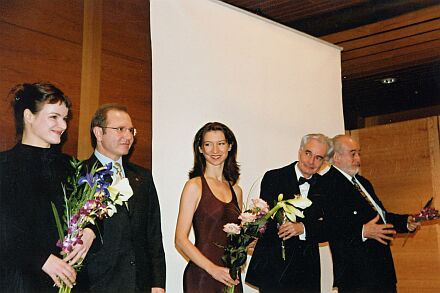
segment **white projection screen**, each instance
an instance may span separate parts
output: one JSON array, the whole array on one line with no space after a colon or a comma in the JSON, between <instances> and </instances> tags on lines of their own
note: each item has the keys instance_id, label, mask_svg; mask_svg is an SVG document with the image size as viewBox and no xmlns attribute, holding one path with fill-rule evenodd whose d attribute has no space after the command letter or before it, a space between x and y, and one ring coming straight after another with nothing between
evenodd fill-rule
<instances>
[{"instance_id":1,"label":"white projection screen","mask_svg":"<svg viewBox=\"0 0 440 293\"><path fill-rule=\"evenodd\" d=\"M284 166L296 160L300 139L304 134L319 132L332 136L344 132L343 117L340 60L340 48L299 32L240 10L219 1L203 0L150 0L153 83L153 173L161 206L163 234L167 265L167 292L182 292L182 276L187 261L174 248L174 233L181 191L193 162L192 143L196 131L208 121L220 121L229 126L234 132L238 141L238 160L241 166L240 184L243 190L244 199L258 196L259 181L266 170ZM328 246L322 248L322 292L331 292L332 278L331 260ZM244 284L244 292L258 291ZM254 182L256 187L250 189Z\"/></svg>"}]
</instances>

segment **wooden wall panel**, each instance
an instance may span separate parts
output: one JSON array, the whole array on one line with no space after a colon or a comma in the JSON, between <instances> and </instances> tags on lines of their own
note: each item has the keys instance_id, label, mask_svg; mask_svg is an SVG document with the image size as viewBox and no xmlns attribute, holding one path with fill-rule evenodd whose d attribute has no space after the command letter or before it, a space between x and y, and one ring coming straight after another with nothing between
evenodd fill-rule
<instances>
[{"instance_id":1,"label":"wooden wall panel","mask_svg":"<svg viewBox=\"0 0 440 293\"><path fill-rule=\"evenodd\" d=\"M90 154L91 149L87 149L89 120L98 105L110 102L125 104L128 108L136 126L140 130L132 160L142 166L151 167L151 56L149 22L149 1L145 0L90 0L86 2L79 0L17 0L15 1L0 1L0 95L0 151L8 149L15 144L14 124L9 100L6 96L12 86L21 82L50 81L57 85L71 98L73 103L72 116L68 131L68 139L63 150L71 155L79 155L82 160ZM87 30L95 34L91 39L94 43L89 46L83 46L83 24L86 7L91 13L90 5L99 7L103 17L88 25ZM83 117L79 124L80 104ZM76 146L80 139L80 149ZM98 39L100 47L96 46ZM95 61L103 59L101 63Z\"/></svg>"},{"instance_id":2,"label":"wooden wall panel","mask_svg":"<svg viewBox=\"0 0 440 293\"><path fill-rule=\"evenodd\" d=\"M119 103L127 106L134 125L138 131L136 138L135 150L132 155L131 160L143 166L151 168L151 144L152 138L151 133L152 119L151 115L152 111L151 104L151 86L147 84L147 80L151 79L151 75L146 74L151 71L144 62L140 62L104 53L102 56L101 93L100 104L111 103Z\"/></svg>"},{"instance_id":3,"label":"wooden wall panel","mask_svg":"<svg viewBox=\"0 0 440 293\"><path fill-rule=\"evenodd\" d=\"M81 63L77 61L81 59L81 47L77 44L57 38L38 31L27 29L5 22L0 22L0 92L1 96L0 103L0 151L8 149L15 144L15 128L10 103L10 99L7 95L12 87L18 83L44 81L52 82L61 89L70 97L73 103L72 119L69 123L68 138L64 146L64 151L72 155L76 155L76 140L77 136L80 80ZM26 17L26 11L23 11L23 17Z\"/></svg>"},{"instance_id":4,"label":"wooden wall panel","mask_svg":"<svg viewBox=\"0 0 440 293\"><path fill-rule=\"evenodd\" d=\"M430 7L422 9L374 23L321 37L323 39L339 46L343 47L342 58L342 74L346 79L350 79L377 74L381 72L386 72L398 70L409 67L434 62L440 58L440 5L435 5Z\"/></svg>"},{"instance_id":5,"label":"wooden wall panel","mask_svg":"<svg viewBox=\"0 0 440 293\"><path fill-rule=\"evenodd\" d=\"M143 0L127 0L123 1L115 0L104 0L103 23L103 32L102 45L104 52L108 51L125 57L129 57L146 62L150 62L151 58L151 54L147 54L150 50L149 23L149 1Z\"/></svg>"},{"instance_id":6,"label":"wooden wall panel","mask_svg":"<svg viewBox=\"0 0 440 293\"><path fill-rule=\"evenodd\" d=\"M362 153L362 175L371 180L377 193L385 206L390 211L400 213L417 213L431 196L436 196L435 207L440 208L439 196L440 161L438 116L355 130L351 132L352 136L360 142ZM405 236L399 235L392 244L392 249L398 277L398 292L438 292L440 288L440 280L437 275L440 268L440 237L438 225L433 224L424 226L416 235L411 235L404 246Z\"/></svg>"},{"instance_id":7,"label":"wooden wall panel","mask_svg":"<svg viewBox=\"0 0 440 293\"><path fill-rule=\"evenodd\" d=\"M152 120L151 61L151 54L149 20L149 1L131 0L122 2L114 0L103 0L103 15L102 36L101 85L100 104L109 103L120 103L127 106L134 124L138 130L135 147L131 157L132 161L146 167L151 168Z\"/></svg>"},{"instance_id":8,"label":"wooden wall panel","mask_svg":"<svg viewBox=\"0 0 440 293\"><path fill-rule=\"evenodd\" d=\"M79 44L82 42L82 34L83 0L59 0L55 1L51 0L2 0L0 3L0 21L6 22L22 28L43 33L58 39L61 39Z\"/></svg>"}]
</instances>

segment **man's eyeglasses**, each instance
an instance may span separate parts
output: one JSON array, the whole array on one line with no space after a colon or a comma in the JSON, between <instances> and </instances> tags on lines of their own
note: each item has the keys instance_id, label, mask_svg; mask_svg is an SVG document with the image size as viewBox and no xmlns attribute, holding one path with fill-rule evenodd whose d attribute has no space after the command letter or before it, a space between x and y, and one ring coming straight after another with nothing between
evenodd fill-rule
<instances>
[{"instance_id":1,"label":"man's eyeglasses","mask_svg":"<svg viewBox=\"0 0 440 293\"><path fill-rule=\"evenodd\" d=\"M136 128L117 127L107 127L99 126L102 128L107 128L115 130L118 134L123 134L127 132L125 131L129 131L133 136L136 136L137 132Z\"/></svg>"}]
</instances>

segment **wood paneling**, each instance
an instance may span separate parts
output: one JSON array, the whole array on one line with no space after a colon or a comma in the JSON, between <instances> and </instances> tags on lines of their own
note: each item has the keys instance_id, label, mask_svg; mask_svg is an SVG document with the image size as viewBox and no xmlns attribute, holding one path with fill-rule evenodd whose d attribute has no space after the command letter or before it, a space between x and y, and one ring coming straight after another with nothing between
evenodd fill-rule
<instances>
[{"instance_id":1,"label":"wood paneling","mask_svg":"<svg viewBox=\"0 0 440 293\"><path fill-rule=\"evenodd\" d=\"M83 39L82 62L81 85L81 97L79 122L78 151L78 159L87 159L93 151L90 138L90 121L99 105L101 66L101 48L102 26L102 19L103 9L101 0L84 1L84 22Z\"/></svg>"},{"instance_id":2,"label":"wood paneling","mask_svg":"<svg viewBox=\"0 0 440 293\"><path fill-rule=\"evenodd\" d=\"M245 8L252 11L262 11L263 14L268 16L278 22L283 23L288 23L296 20L315 16L318 10L321 14L334 12L333 11L351 7L361 3L366 3L368 0L294 0L296 1L288 0L276 0L278 1L268 0L264 1L260 0L224 0L223 2L229 3L236 6Z\"/></svg>"},{"instance_id":3,"label":"wood paneling","mask_svg":"<svg viewBox=\"0 0 440 293\"><path fill-rule=\"evenodd\" d=\"M397 70L421 64L433 62L440 58L440 5L430 7L382 21L341 32L321 37L321 38L344 48L342 55L342 74L345 79L358 78L364 76L373 75L382 72Z\"/></svg>"},{"instance_id":4,"label":"wood paneling","mask_svg":"<svg viewBox=\"0 0 440 293\"><path fill-rule=\"evenodd\" d=\"M100 100L101 104L112 103L116 102L127 106L134 125L138 131L136 138L135 150L132 155L132 161L142 165L151 167L151 127L152 123L151 118L151 95L146 94L152 89L146 81L152 76L147 74L150 70L144 62L140 62L104 53L102 57L101 90L101 96Z\"/></svg>"},{"instance_id":5,"label":"wood paneling","mask_svg":"<svg viewBox=\"0 0 440 293\"><path fill-rule=\"evenodd\" d=\"M72 155L79 155L82 159L90 155L89 138L90 119L99 104L112 102L126 105L136 126L139 130L135 151L132 157L133 161L145 167L151 167L151 57L149 23L149 1L141 0L118 1L114 0L62 0L58 1L44 0L19 0L15 1L0 1L0 101L0 152L15 145L15 136L10 101L7 95L12 86L24 82L49 81L60 87L73 100L72 119L69 124L68 139L62 150Z\"/></svg>"},{"instance_id":6,"label":"wood paneling","mask_svg":"<svg viewBox=\"0 0 440 293\"><path fill-rule=\"evenodd\" d=\"M50 36L44 33L27 29L5 22L0 22L0 91L1 95L0 104L0 150L7 150L15 144L15 127L10 104L10 99L7 95L12 87L18 83L45 81L53 83L71 98L73 104L72 119L69 123L68 138L63 148L66 153L76 156L76 140L77 136L79 99L80 94L81 50L81 46L74 43ZM23 11L23 17L26 17L26 11Z\"/></svg>"},{"instance_id":7,"label":"wood paneling","mask_svg":"<svg viewBox=\"0 0 440 293\"><path fill-rule=\"evenodd\" d=\"M151 60L150 32L149 27L149 1L131 0L122 2L114 0L104 0L103 13L103 19L101 85L100 103L120 103L126 105L135 126L139 130L131 157L132 161L146 167L151 167L152 121Z\"/></svg>"},{"instance_id":8,"label":"wood paneling","mask_svg":"<svg viewBox=\"0 0 440 293\"><path fill-rule=\"evenodd\" d=\"M387 210L398 213L417 213L431 196L435 196L436 200L434 204L438 209L440 171L439 158L440 154L439 141L438 116L362 129L351 132L352 136L360 142L362 151L362 175L371 180L377 193ZM440 268L440 236L437 224L425 225L415 235L411 235L403 247L406 235L401 235L393 241L392 248L398 279L398 292L437 292L440 288L440 280L437 275Z\"/></svg>"},{"instance_id":9,"label":"wood paneling","mask_svg":"<svg viewBox=\"0 0 440 293\"><path fill-rule=\"evenodd\" d=\"M151 59L151 55L147 55L150 49L149 22L149 1L141 0L126 0L122 1L116 0L104 0L103 23L103 28L102 47L105 52L124 56L124 58L131 58L148 63Z\"/></svg>"},{"instance_id":10,"label":"wood paneling","mask_svg":"<svg viewBox=\"0 0 440 293\"><path fill-rule=\"evenodd\" d=\"M12 24L23 29L42 33L57 39L61 39L79 44L81 44L82 40L83 10L83 0L61 0L57 1L49 0L2 0L0 3L0 21Z\"/></svg>"}]
</instances>

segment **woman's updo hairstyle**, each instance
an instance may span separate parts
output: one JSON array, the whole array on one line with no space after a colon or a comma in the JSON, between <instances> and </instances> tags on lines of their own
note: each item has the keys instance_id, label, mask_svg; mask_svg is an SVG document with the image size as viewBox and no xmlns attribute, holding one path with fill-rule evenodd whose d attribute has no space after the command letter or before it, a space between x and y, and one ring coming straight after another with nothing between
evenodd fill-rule
<instances>
[{"instance_id":1,"label":"woman's updo hairstyle","mask_svg":"<svg viewBox=\"0 0 440 293\"><path fill-rule=\"evenodd\" d=\"M52 84L48 83L44 83L25 83L16 85L10 92L9 95L13 97L11 103L14 113L16 129L16 135L18 139L22 136L24 128L24 123L23 114L25 109L29 109L34 114L38 113L42 109L45 104L49 104L64 103L67 108L70 109L71 103L68 97L59 89Z\"/></svg>"}]
</instances>

